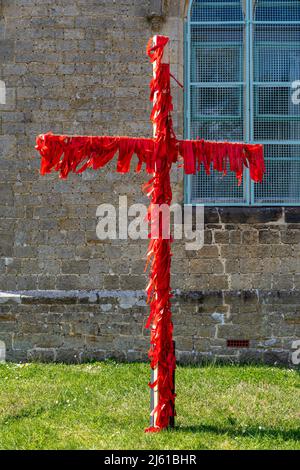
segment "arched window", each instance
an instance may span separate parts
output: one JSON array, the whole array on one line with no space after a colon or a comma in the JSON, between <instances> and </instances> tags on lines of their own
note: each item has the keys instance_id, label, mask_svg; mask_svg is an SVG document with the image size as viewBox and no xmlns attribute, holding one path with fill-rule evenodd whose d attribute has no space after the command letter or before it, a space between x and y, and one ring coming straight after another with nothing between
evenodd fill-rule
<instances>
[{"instance_id":1,"label":"arched window","mask_svg":"<svg viewBox=\"0 0 300 470\"><path fill-rule=\"evenodd\" d=\"M267 174L262 185L253 185L246 173L242 187L238 187L233 175L225 177L213 173L208 177L202 172L195 176L187 177L186 192L186 202L213 205L291 205L300 204L300 94L296 87L300 88L300 67L300 0L192 0L190 6L186 30L186 81L186 137L213 140L226 140L264 143L267 169Z\"/></svg>"}]
</instances>

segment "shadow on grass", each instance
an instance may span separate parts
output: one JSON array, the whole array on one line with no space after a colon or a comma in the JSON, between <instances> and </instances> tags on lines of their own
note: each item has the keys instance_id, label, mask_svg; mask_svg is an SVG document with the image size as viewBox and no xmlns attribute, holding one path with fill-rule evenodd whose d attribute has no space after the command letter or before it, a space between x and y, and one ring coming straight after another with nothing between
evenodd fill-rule
<instances>
[{"instance_id":1,"label":"shadow on grass","mask_svg":"<svg viewBox=\"0 0 300 470\"><path fill-rule=\"evenodd\" d=\"M2 418L0 422L2 424L7 424L24 419L30 418L34 418L38 417L43 414L49 410L42 406L40 406L36 408L25 408L14 414L7 415Z\"/></svg>"},{"instance_id":2,"label":"shadow on grass","mask_svg":"<svg viewBox=\"0 0 300 470\"><path fill-rule=\"evenodd\" d=\"M296 440L300 441L300 427L298 428L288 430L284 430L268 428L261 428L254 426L250 426L243 429L238 427L230 426L225 426L209 425L201 424L203 425L179 426L175 426L173 432L205 433L209 433L217 435L227 435L231 437L252 437L256 436L265 437L281 438L284 440Z\"/></svg>"}]
</instances>

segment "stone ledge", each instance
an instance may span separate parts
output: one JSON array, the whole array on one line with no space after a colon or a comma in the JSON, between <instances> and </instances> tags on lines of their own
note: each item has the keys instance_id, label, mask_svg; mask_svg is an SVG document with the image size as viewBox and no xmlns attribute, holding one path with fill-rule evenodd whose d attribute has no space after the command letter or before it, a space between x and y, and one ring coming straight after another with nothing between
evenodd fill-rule
<instances>
[{"instance_id":1,"label":"stone ledge","mask_svg":"<svg viewBox=\"0 0 300 470\"><path fill-rule=\"evenodd\" d=\"M35 290L31 291L0 291L0 304L10 304L14 303L23 304L97 304L101 303L101 299L106 298L112 298L125 300L125 301L133 297L138 298L145 297L145 293L142 291L90 291L68 290Z\"/></svg>"},{"instance_id":2,"label":"stone ledge","mask_svg":"<svg viewBox=\"0 0 300 470\"><path fill-rule=\"evenodd\" d=\"M140 290L116 290L110 291L106 290L96 291L62 290L35 290L31 291L0 291L0 305L3 304L101 304L104 299L115 299L126 305L132 304L132 301L137 299L144 302L146 298L145 292ZM191 302L213 304L233 304L241 303L284 304L300 305L300 290L214 290L183 291L176 289L173 293L173 297L175 301L180 299L184 301Z\"/></svg>"}]
</instances>

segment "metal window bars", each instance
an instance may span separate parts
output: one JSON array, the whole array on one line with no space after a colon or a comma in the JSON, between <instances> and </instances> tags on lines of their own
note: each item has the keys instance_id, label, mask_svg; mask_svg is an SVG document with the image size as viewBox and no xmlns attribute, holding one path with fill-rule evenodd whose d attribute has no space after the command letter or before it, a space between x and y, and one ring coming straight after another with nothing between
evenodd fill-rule
<instances>
[{"instance_id":1,"label":"metal window bars","mask_svg":"<svg viewBox=\"0 0 300 470\"><path fill-rule=\"evenodd\" d=\"M300 78L300 0L276 0L195 0L191 2L186 30L186 54L187 58L186 77L187 84L186 101L186 137L264 143L267 168L267 174L262 185L254 185L246 173L242 187L236 187L235 177L229 175L225 178L214 173L208 178L203 172L186 178L186 203L213 205L300 205L300 110L300 106L292 99L295 92L291 83Z\"/></svg>"}]
</instances>

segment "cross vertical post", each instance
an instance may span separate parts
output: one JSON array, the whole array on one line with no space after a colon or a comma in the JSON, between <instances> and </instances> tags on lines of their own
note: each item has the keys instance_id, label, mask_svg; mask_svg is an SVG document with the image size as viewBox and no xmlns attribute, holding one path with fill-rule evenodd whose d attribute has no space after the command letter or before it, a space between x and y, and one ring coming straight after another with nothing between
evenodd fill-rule
<instances>
[{"instance_id":1,"label":"cross vertical post","mask_svg":"<svg viewBox=\"0 0 300 470\"><path fill-rule=\"evenodd\" d=\"M166 50L170 38L163 36L156 36L148 42L147 53L153 65L153 76L150 86L151 92L150 99L153 103L151 118L153 125L153 139L112 136L76 136L54 135L50 132L36 137L36 148L41 156L41 171L42 176L56 170L64 180L71 172L79 174L90 168L97 170L106 166L118 153L117 173L129 173L130 166L134 153L138 158L137 172L145 165L147 173L153 176L145 186L145 190L150 200L148 218L151 223L150 240L146 263L151 266L149 283L146 289L150 312L146 327L151 329L149 357L151 361L152 375L150 386L151 390L151 426L145 431L156 432L174 425L175 407L175 391L174 380L176 364L171 309L171 287L170 283L171 263L171 248L170 221L164 217L164 212L156 209L171 205L172 197L170 174L172 166L180 160L184 162L184 173L195 174L203 167L208 176L212 169L226 175L229 170L235 173L240 185L242 179L244 168L248 167L251 179L256 182L261 182L265 171L263 147L257 144L232 143L228 142L213 142L201 140L178 140L173 130L172 115L173 107L170 82L171 76L169 59ZM158 229L154 234L153 227Z\"/></svg>"},{"instance_id":2,"label":"cross vertical post","mask_svg":"<svg viewBox=\"0 0 300 470\"><path fill-rule=\"evenodd\" d=\"M150 282L147 289L150 306L150 315L148 324L151 328L151 346L150 353L152 372L151 390L152 395L151 426L146 431L151 432L174 425L175 404L174 381L174 374L176 363L173 339L173 326L171 316L171 287L170 283L171 251L170 221L159 210L164 206L170 207L172 200L172 193L170 175L172 164L172 147L175 143L171 114L173 108L172 104L170 78L170 64L168 38L155 36L149 46L153 53L153 79L151 83L153 106L152 118L155 149L154 154L154 172L153 177L149 184L150 189L148 193L150 197L149 217L151 224L150 244L148 254L148 258L151 264ZM158 235L153 233L153 226L158 228ZM163 44L160 54L155 55L155 51L159 50Z\"/></svg>"},{"instance_id":3,"label":"cross vertical post","mask_svg":"<svg viewBox=\"0 0 300 470\"><path fill-rule=\"evenodd\" d=\"M157 419L157 414L155 411L157 407L159 398L158 391L157 383L158 375L158 365L152 370L151 377L151 384L155 384L151 390L150 395L151 393L150 404L150 427L154 427ZM153 79L155 80L157 75L156 70L157 65L155 60L153 63ZM157 136L157 127L154 121L153 126L153 138L155 139ZM153 36L153 46L157 46L157 36ZM154 104L157 103L157 92L155 92L153 99ZM166 56L164 50L164 59Z\"/></svg>"}]
</instances>

